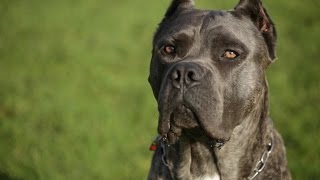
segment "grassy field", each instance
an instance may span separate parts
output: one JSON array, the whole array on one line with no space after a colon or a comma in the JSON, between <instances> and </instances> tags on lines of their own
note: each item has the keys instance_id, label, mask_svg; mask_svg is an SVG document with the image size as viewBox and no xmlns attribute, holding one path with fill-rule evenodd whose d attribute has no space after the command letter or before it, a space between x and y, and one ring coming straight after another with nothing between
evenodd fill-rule
<instances>
[{"instance_id":1,"label":"grassy field","mask_svg":"<svg viewBox=\"0 0 320 180\"><path fill-rule=\"evenodd\" d=\"M151 48L152 35L170 0L149 1L145 0L136 1L124 0L115 1L107 0L58 0L54 1L44 0L0 0L0 179L42 179L46 180L81 179L145 179L147 174L152 153L147 150L156 133L157 119L157 107L147 80ZM306 179L311 180L320 179L320 123L319 119L320 105L320 64L319 60L320 40L320 2L313 0L265 0L266 6L277 25L279 37L278 42L278 59L269 69L268 74L271 96L271 115L276 126L282 134L286 142L289 165L294 179ZM209 9L230 9L236 4L237 0L197 0L198 7Z\"/></svg>"}]
</instances>

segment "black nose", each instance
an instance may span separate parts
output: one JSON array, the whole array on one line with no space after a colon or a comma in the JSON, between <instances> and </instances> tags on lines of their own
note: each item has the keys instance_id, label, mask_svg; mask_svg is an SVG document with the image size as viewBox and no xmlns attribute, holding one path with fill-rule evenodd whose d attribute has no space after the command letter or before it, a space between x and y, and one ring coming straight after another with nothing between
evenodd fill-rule
<instances>
[{"instance_id":1,"label":"black nose","mask_svg":"<svg viewBox=\"0 0 320 180\"><path fill-rule=\"evenodd\" d=\"M175 65L171 71L171 80L174 87L179 89L185 86L185 88L190 88L196 85L200 84L200 81L203 77L204 73L201 67L195 63L189 63L180 63Z\"/></svg>"}]
</instances>

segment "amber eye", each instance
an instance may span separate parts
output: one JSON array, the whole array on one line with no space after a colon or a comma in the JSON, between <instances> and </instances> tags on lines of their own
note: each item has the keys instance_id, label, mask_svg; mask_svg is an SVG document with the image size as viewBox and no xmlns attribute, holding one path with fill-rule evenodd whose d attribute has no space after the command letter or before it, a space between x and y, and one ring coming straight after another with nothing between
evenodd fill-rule
<instances>
[{"instance_id":1,"label":"amber eye","mask_svg":"<svg viewBox=\"0 0 320 180\"><path fill-rule=\"evenodd\" d=\"M239 56L239 54L235 51L230 50L226 50L223 54L222 57L227 59L232 60Z\"/></svg>"},{"instance_id":2,"label":"amber eye","mask_svg":"<svg viewBox=\"0 0 320 180\"><path fill-rule=\"evenodd\" d=\"M172 55L176 53L176 47L172 45L165 45L162 50L164 54Z\"/></svg>"}]
</instances>

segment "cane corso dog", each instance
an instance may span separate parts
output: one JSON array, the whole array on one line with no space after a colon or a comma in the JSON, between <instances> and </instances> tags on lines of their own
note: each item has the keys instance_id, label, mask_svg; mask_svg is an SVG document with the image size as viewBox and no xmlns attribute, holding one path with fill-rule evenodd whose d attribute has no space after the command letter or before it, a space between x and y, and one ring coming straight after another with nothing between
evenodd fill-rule
<instances>
[{"instance_id":1,"label":"cane corso dog","mask_svg":"<svg viewBox=\"0 0 320 180\"><path fill-rule=\"evenodd\" d=\"M280 135L273 126L272 121L269 117L268 86L266 78L266 69L275 59L276 29L260 0L241 0L233 10L200 10L195 8L193 0L173 0L167 11L154 36L149 79L158 107L159 114L158 129L159 137L155 140L156 148L149 173L148 180L190 180L194 179L209 180L242 180L246 179L265 180L286 180L291 179L287 164L284 144Z\"/></svg>"}]
</instances>

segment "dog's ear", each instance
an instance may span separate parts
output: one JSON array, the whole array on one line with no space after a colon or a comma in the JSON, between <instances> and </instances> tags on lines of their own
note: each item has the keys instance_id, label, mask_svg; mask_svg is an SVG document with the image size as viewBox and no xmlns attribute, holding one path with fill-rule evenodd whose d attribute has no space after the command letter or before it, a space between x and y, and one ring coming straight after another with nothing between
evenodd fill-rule
<instances>
[{"instance_id":1,"label":"dog's ear","mask_svg":"<svg viewBox=\"0 0 320 180\"><path fill-rule=\"evenodd\" d=\"M249 17L254 23L263 35L265 41L268 48L269 54L270 59L273 60L276 58L275 45L276 47L276 30L274 24L268 14L266 10L263 6L261 0L240 0L239 4L235 7L235 11L241 14Z\"/></svg>"},{"instance_id":2,"label":"dog's ear","mask_svg":"<svg viewBox=\"0 0 320 180\"><path fill-rule=\"evenodd\" d=\"M166 15L165 13L165 18L167 18L173 15L175 12L180 11L184 9L193 8L194 6L194 1L192 0L173 0L171 4L167 10Z\"/></svg>"}]
</instances>

